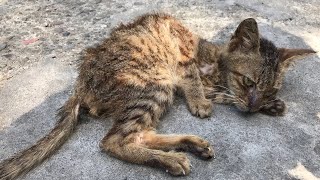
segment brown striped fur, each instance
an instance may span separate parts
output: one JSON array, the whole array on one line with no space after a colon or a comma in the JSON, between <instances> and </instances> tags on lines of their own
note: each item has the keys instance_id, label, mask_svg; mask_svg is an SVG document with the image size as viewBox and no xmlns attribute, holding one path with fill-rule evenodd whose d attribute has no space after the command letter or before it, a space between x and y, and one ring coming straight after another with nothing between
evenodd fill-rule
<instances>
[{"instance_id":1,"label":"brown striped fur","mask_svg":"<svg viewBox=\"0 0 320 180\"><path fill-rule=\"evenodd\" d=\"M190 171L190 162L184 153L172 151L177 150L189 151L204 159L210 159L215 156L213 149L209 142L197 136L191 135L169 135L157 134L155 129L160 117L172 103L175 91L180 90L184 95L191 113L202 118L210 116L212 109L212 102L204 96L213 98L215 102L235 104L239 109L247 111L256 111L256 107L251 107L247 93L249 84L251 89L259 85L255 80L260 78L269 79L264 75L260 77L262 67L266 66L267 71L275 77L272 82L260 85L265 91L280 78L288 65L280 62L275 64L264 59L263 52L259 52L259 48L264 40L260 41L256 24L253 19L248 19L242 22L229 43L224 46L217 46L200 38L192 33L173 17L163 14L152 14L142 16L132 23L115 28L107 39L96 47L87 49L83 57L83 62L79 68L79 75L75 87L75 93L61 110L61 119L51 133L43 138L35 145L0 164L0 179L12 179L29 170L47 157L64 142L71 133L77 121L79 108L87 109L90 115L101 117L113 117L114 125L100 143L100 147L110 155L129 162L139 164L145 164L164 168L173 175L187 175ZM289 59L294 56L284 49L279 51L268 53L278 58ZM301 50L299 56L313 51ZM270 109L279 105L280 100L276 105L271 104ZM242 78L248 78L244 82ZM243 92L245 97L240 96Z\"/></svg>"},{"instance_id":2,"label":"brown striped fur","mask_svg":"<svg viewBox=\"0 0 320 180\"><path fill-rule=\"evenodd\" d=\"M241 22L228 43L223 46L218 47L208 42L200 43L198 54L199 69L202 73L200 75L206 91L206 97L213 99L217 103L234 104L240 111L251 112L259 112L274 116L281 116L285 114L286 107L284 102L276 97L278 91L281 87L283 78L290 65L297 59L315 53L312 49L295 49L277 48L272 42L260 37L257 24L254 19L250 18Z\"/></svg>"}]
</instances>

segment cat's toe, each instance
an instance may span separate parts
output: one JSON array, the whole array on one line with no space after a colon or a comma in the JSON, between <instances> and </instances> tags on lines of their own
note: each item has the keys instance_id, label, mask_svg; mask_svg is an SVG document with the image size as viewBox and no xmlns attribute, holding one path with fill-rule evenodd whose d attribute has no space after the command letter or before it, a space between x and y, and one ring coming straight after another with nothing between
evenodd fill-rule
<instances>
[{"instance_id":1,"label":"cat's toe","mask_svg":"<svg viewBox=\"0 0 320 180\"><path fill-rule=\"evenodd\" d=\"M189 160L184 153L174 153L171 157L169 156L164 159L164 161L163 165L165 166L166 170L166 171L175 176L184 176L189 174L190 172L190 162Z\"/></svg>"},{"instance_id":2,"label":"cat's toe","mask_svg":"<svg viewBox=\"0 0 320 180\"><path fill-rule=\"evenodd\" d=\"M203 159L207 160L211 159L215 159L215 154L212 146L211 145L207 145L209 146L202 148L198 148L197 152L195 153L200 157Z\"/></svg>"},{"instance_id":3,"label":"cat's toe","mask_svg":"<svg viewBox=\"0 0 320 180\"><path fill-rule=\"evenodd\" d=\"M280 100L281 99L277 99L273 101L269 104L261 109L261 112L268 115L275 116L284 116L286 112L287 109L285 104L284 101Z\"/></svg>"},{"instance_id":4,"label":"cat's toe","mask_svg":"<svg viewBox=\"0 0 320 180\"><path fill-rule=\"evenodd\" d=\"M192 103L189 104L189 107L192 114L201 118L206 118L211 116L212 112L212 108L213 106L211 101L206 99L204 100Z\"/></svg>"},{"instance_id":5,"label":"cat's toe","mask_svg":"<svg viewBox=\"0 0 320 180\"><path fill-rule=\"evenodd\" d=\"M197 136L190 136L184 140L183 141L183 142L187 148L186 150L189 151L203 159L207 160L210 159L214 159L215 157L214 149L213 148L208 141L205 140Z\"/></svg>"}]
</instances>

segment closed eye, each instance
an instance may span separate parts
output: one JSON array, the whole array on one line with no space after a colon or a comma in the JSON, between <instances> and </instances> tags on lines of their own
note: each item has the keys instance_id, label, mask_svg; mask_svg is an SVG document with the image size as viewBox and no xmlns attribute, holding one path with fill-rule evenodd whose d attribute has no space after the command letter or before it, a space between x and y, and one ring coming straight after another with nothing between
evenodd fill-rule
<instances>
[{"instance_id":1,"label":"closed eye","mask_svg":"<svg viewBox=\"0 0 320 180\"><path fill-rule=\"evenodd\" d=\"M245 76L243 76L243 84L247 87L253 87L255 84L251 79Z\"/></svg>"},{"instance_id":2,"label":"closed eye","mask_svg":"<svg viewBox=\"0 0 320 180\"><path fill-rule=\"evenodd\" d=\"M264 96L268 98L276 95L277 91L277 89L274 89L270 91L264 93Z\"/></svg>"}]
</instances>

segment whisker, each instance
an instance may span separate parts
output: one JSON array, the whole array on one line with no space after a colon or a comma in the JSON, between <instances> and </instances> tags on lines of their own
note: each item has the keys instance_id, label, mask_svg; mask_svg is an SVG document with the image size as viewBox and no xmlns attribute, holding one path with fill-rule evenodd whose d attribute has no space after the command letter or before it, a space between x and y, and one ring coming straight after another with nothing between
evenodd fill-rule
<instances>
[{"instance_id":1,"label":"whisker","mask_svg":"<svg viewBox=\"0 0 320 180\"><path fill-rule=\"evenodd\" d=\"M213 96L221 95L223 96L222 99L235 101L239 101L240 103L244 105L246 104L245 101L240 98L233 95L220 92L214 92L216 93L209 94L210 96L208 97ZM212 97L215 98L217 97Z\"/></svg>"},{"instance_id":2,"label":"whisker","mask_svg":"<svg viewBox=\"0 0 320 180\"><path fill-rule=\"evenodd\" d=\"M212 87L217 87L222 88L228 91L232 94L235 94L232 90L224 86L219 85L215 85Z\"/></svg>"},{"instance_id":3,"label":"whisker","mask_svg":"<svg viewBox=\"0 0 320 180\"><path fill-rule=\"evenodd\" d=\"M240 98L237 99L244 105L246 104L244 100Z\"/></svg>"},{"instance_id":4,"label":"whisker","mask_svg":"<svg viewBox=\"0 0 320 180\"><path fill-rule=\"evenodd\" d=\"M219 100L217 99L226 100L232 100L233 101L237 99L231 98L216 98L212 100Z\"/></svg>"},{"instance_id":5,"label":"whisker","mask_svg":"<svg viewBox=\"0 0 320 180\"><path fill-rule=\"evenodd\" d=\"M233 99L222 99L218 98L220 99L213 99L213 102L221 104L222 103L226 103L227 104L237 102Z\"/></svg>"},{"instance_id":6,"label":"whisker","mask_svg":"<svg viewBox=\"0 0 320 180\"><path fill-rule=\"evenodd\" d=\"M218 85L214 85L212 89L210 89L210 92L206 94L207 99L208 98L211 98L214 102L219 103L225 103L222 101L230 101L228 102L224 102L226 103L239 104L243 106L246 106L246 102L242 99L236 96L234 92L228 88L224 86ZM218 90L219 88L224 89L224 92L222 92ZM220 95L221 97L216 97Z\"/></svg>"},{"instance_id":7,"label":"whisker","mask_svg":"<svg viewBox=\"0 0 320 180\"><path fill-rule=\"evenodd\" d=\"M220 92L217 92L210 95L223 95L229 97L235 98L235 96L233 95Z\"/></svg>"}]
</instances>

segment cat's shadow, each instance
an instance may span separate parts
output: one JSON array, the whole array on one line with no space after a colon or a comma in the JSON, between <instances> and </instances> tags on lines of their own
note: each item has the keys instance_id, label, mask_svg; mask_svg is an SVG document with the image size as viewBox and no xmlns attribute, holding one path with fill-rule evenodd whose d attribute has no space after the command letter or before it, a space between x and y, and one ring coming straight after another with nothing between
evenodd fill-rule
<instances>
[{"instance_id":1,"label":"cat's shadow","mask_svg":"<svg viewBox=\"0 0 320 180\"><path fill-rule=\"evenodd\" d=\"M24 114L12 122L11 122L10 126L6 127L0 131L0 137L7 137L1 139L0 144L1 147L6 147L6 151L4 153L0 153L0 160L4 159L12 155L16 152L22 149L26 148L30 145L34 143L46 134L53 128L57 121L57 116L56 118L57 111L64 103L68 99L70 95L68 92L72 89L70 85L69 87L57 93L55 93L49 96L40 104L28 112ZM96 132L96 134L100 134L100 136L97 140L97 143L102 138L106 130L110 128L112 124L112 120L108 119L103 121L97 118L93 118L89 116L84 112L82 112L78 123L78 128L83 128L80 126L85 126L90 123L95 128L85 127L86 131L92 132L92 130ZM95 121L91 120L95 119Z\"/></svg>"}]
</instances>

